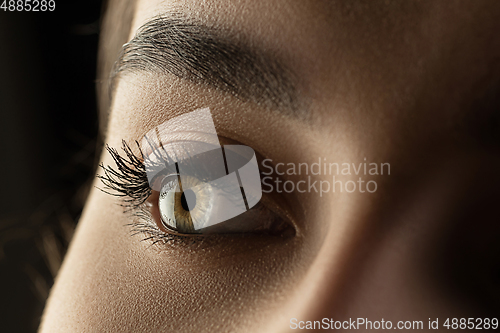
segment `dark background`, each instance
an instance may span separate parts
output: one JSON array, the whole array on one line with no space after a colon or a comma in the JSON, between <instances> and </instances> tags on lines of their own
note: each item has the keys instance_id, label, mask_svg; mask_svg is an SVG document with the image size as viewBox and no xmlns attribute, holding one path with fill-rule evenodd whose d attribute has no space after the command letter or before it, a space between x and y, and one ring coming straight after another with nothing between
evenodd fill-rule
<instances>
[{"instance_id":1,"label":"dark background","mask_svg":"<svg viewBox=\"0 0 500 333\"><path fill-rule=\"evenodd\" d=\"M0 332L36 332L45 301L79 216L95 170L97 139L98 131L95 86L97 49L102 1L56 1L55 12L12 12L0 10L0 237Z\"/></svg>"}]
</instances>

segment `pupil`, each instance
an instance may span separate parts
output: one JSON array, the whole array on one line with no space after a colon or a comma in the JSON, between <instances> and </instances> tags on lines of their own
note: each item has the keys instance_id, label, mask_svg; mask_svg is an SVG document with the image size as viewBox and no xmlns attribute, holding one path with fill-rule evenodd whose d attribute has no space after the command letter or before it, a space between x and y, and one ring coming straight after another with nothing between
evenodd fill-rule
<instances>
[{"instance_id":1,"label":"pupil","mask_svg":"<svg viewBox=\"0 0 500 333\"><path fill-rule=\"evenodd\" d=\"M182 207L185 211L189 211L195 208L196 204L196 195L192 190L188 189L182 193L181 198L181 203Z\"/></svg>"}]
</instances>

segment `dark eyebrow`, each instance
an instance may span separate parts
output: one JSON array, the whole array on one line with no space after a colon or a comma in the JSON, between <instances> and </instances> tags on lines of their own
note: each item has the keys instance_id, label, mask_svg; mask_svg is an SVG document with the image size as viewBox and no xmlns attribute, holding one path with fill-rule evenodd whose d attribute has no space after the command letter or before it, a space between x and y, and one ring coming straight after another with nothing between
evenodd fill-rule
<instances>
[{"instance_id":1,"label":"dark eyebrow","mask_svg":"<svg viewBox=\"0 0 500 333\"><path fill-rule=\"evenodd\" d=\"M294 74L274 56L266 53L261 50L252 49L239 42L235 38L231 39L222 31L185 18L181 15L169 14L170 15L156 17L142 26L132 40L123 46L122 51L112 73L112 82L119 74L134 71L143 71L172 74L180 78L199 84L208 85L222 91L227 92L240 99L253 102L268 108L289 109L293 114L297 109L297 91L294 84Z\"/></svg>"}]
</instances>

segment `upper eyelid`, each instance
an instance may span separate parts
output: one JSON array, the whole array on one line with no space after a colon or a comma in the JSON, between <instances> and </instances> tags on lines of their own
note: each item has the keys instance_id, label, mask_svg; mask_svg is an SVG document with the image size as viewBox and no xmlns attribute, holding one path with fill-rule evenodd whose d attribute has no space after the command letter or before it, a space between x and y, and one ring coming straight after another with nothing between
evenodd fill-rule
<instances>
[{"instance_id":1,"label":"upper eyelid","mask_svg":"<svg viewBox=\"0 0 500 333\"><path fill-rule=\"evenodd\" d=\"M104 175L96 175L105 186L104 192L122 197L127 197L125 206L130 207L137 206L145 202L151 193L151 188L147 177L146 166L146 162L148 159L143 152L138 142L136 141L140 156L134 153L126 141L122 140L122 149L125 153L126 157L121 156L117 150L108 146L106 148L114 160L118 167L118 171L109 166L99 165L104 172ZM190 172L191 175L205 181L209 178L200 173L203 169L193 167L192 171L197 170L197 172ZM188 159L183 159L182 162L188 169L195 164L191 155ZM156 150L156 154L163 161L171 161L167 154L158 154L159 150ZM109 193L108 190L113 191L117 193Z\"/></svg>"},{"instance_id":2,"label":"upper eyelid","mask_svg":"<svg viewBox=\"0 0 500 333\"><path fill-rule=\"evenodd\" d=\"M214 145L211 143L188 140L183 140L181 146L183 151L178 154L179 148L167 150L163 144L159 147L154 147L153 143L149 142L151 151L149 155L144 156L144 162L149 177L151 181L157 173L175 173L179 169L187 171L186 173L197 176L199 180L208 181L220 178L243 167L249 162L256 157L255 152L248 146L231 144L229 145Z\"/></svg>"},{"instance_id":3,"label":"upper eyelid","mask_svg":"<svg viewBox=\"0 0 500 333\"><path fill-rule=\"evenodd\" d=\"M216 182L216 180L228 175L227 170L227 165L225 169L219 168L218 172L214 172L214 169L210 168L205 164L202 163L206 157L210 158L211 152L209 151L198 155L199 156L188 156L186 158L175 163L175 165L181 164L184 166L183 170L186 175L194 177L205 183L209 183L219 190L224 192L226 196L236 202L239 194L241 194L241 190L240 185L226 182ZM165 178L178 175L172 164L168 165L165 165L163 170L159 171L151 181L150 179L151 186L159 189L161 188ZM167 151L160 149L165 157L165 161L169 162L173 160L168 155ZM247 200L252 197L255 198L254 193L250 192L245 193ZM205 166L200 168L200 165ZM146 165L148 162L146 158Z\"/></svg>"}]
</instances>

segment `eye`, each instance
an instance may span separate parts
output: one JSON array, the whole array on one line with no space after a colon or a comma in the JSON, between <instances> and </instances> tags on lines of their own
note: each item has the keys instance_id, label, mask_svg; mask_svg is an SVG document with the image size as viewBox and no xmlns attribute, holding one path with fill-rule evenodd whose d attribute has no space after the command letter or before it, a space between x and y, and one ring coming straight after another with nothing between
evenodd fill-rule
<instances>
[{"instance_id":1,"label":"eye","mask_svg":"<svg viewBox=\"0 0 500 333\"><path fill-rule=\"evenodd\" d=\"M295 234L295 230L281 207L275 203L271 195L261 193L260 180L256 159L240 158L238 163L228 162L229 167L220 172L215 166L221 167L221 163L213 160L223 156L229 161L236 161L235 151L242 152L239 146L224 146L224 155L221 151L212 150L208 153L199 154L183 160L176 160L175 167L163 164L163 170L155 169L155 176L153 176L152 193L148 200L152 215L158 228L165 233L172 233L180 235L252 233L263 233L275 235L285 234L289 235ZM253 176L249 166L255 167Z\"/></svg>"},{"instance_id":2,"label":"eye","mask_svg":"<svg viewBox=\"0 0 500 333\"><path fill-rule=\"evenodd\" d=\"M126 157L121 156L115 148L106 147L116 163L116 169L109 166L99 165L103 170L103 175L97 175L104 185L103 192L122 198L122 204L131 215L132 234L144 233L154 243L167 242L189 236L201 237L210 234L243 234L254 233L285 237L295 236L296 229L289 213L290 209L281 194L275 193L261 192L259 171L254 181L248 181L249 172L245 168L249 160L248 156L238 163L236 158L229 158L229 162L226 166L217 159L213 158L214 154L221 156L216 150L209 150L205 153L186 156L173 162L164 149L153 150L154 158L146 157L139 146L140 155L135 155L127 143L123 141L123 150ZM237 148L243 146L223 146L225 155L229 156L236 152L249 152L248 148L241 150ZM260 162L261 157L250 149Z\"/></svg>"},{"instance_id":3,"label":"eye","mask_svg":"<svg viewBox=\"0 0 500 333\"><path fill-rule=\"evenodd\" d=\"M164 227L174 230L180 233L200 233L212 212L214 205L215 198L217 197L217 190L208 184L204 184L194 177L186 176L182 183L178 177L167 177L168 181L163 185L159 194L158 205L161 221Z\"/></svg>"}]
</instances>

